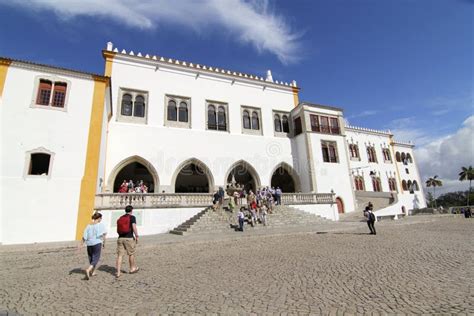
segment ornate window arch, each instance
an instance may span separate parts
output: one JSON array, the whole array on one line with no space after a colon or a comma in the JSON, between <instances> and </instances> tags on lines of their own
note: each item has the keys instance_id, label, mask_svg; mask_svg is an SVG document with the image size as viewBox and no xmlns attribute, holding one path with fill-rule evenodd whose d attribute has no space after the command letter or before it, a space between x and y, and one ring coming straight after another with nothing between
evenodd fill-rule
<instances>
[{"instance_id":1,"label":"ornate window arch","mask_svg":"<svg viewBox=\"0 0 474 316\"><path fill-rule=\"evenodd\" d=\"M407 191L408 189L408 188L406 180L403 180L402 183L402 187L403 191Z\"/></svg>"},{"instance_id":2,"label":"ornate window arch","mask_svg":"<svg viewBox=\"0 0 474 316\"><path fill-rule=\"evenodd\" d=\"M260 129L259 116L257 112L255 111L253 111L252 114L252 129L254 130L258 130Z\"/></svg>"},{"instance_id":3,"label":"ornate window arch","mask_svg":"<svg viewBox=\"0 0 474 316\"><path fill-rule=\"evenodd\" d=\"M290 132L289 129L289 122L288 117L287 115L283 115L282 118L282 129L284 133L288 133Z\"/></svg>"},{"instance_id":4,"label":"ornate window arch","mask_svg":"<svg viewBox=\"0 0 474 316\"><path fill-rule=\"evenodd\" d=\"M378 177L374 177L372 178L373 190L375 192L380 192L382 191L381 182L380 178Z\"/></svg>"},{"instance_id":5,"label":"ornate window arch","mask_svg":"<svg viewBox=\"0 0 474 316\"><path fill-rule=\"evenodd\" d=\"M188 122L188 105L186 102L182 101L181 101L179 106L179 110L178 117L179 122Z\"/></svg>"},{"instance_id":6,"label":"ornate window arch","mask_svg":"<svg viewBox=\"0 0 474 316\"><path fill-rule=\"evenodd\" d=\"M274 116L274 128L275 132L282 132L282 121L281 123L280 115L276 114Z\"/></svg>"},{"instance_id":7,"label":"ornate window arch","mask_svg":"<svg viewBox=\"0 0 474 316\"><path fill-rule=\"evenodd\" d=\"M243 128L246 129L251 129L251 124L249 111L245 110L243 112Z\"/></svg>"},{"instance_id":8,"label":"ornate window arch","mask_svg":"<svg viewBox=\"0 0 474 316\"><path fill-rule=\"evenodd\" d=\"M174 100L170 100L168 101L167 112L167 120L170 121L177 121L177 106L175 101Z\"/></svg>"}]
</instances>

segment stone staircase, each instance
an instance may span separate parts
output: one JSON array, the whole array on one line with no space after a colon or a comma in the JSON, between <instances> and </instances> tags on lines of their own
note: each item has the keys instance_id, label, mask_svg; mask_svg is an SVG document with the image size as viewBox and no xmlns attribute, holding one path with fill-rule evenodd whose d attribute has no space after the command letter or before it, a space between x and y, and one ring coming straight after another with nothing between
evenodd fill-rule
<instances>
[{"instance_id":1,"label":"stone staircase","mask_svg":"<svg viewBox=\"0 0 474 316\"><path fill-rule=\"evenodd\" d=\"M200 233L229 232L233 231L238 227L237 216L238 208L232 212L221 209L214 211L210 207L202 211L174 229L169 232L175 234L182 235L190 233ZM260 223L255 224L252 228L250 220L246 218L245 229L259 229L294 226L305 226L327 222L327 220L319 216L308 213L293 207L283 205L275 207L273 213L267 215L267 227Z\"/></svg>"}]
</instances>

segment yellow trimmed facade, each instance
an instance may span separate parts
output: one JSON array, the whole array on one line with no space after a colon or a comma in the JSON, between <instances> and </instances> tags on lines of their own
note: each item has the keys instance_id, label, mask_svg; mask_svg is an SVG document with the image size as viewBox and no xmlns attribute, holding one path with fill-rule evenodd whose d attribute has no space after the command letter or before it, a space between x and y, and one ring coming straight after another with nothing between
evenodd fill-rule
<instances>
[{"instance_id":1,"label":"yellow trimmed facade","mask_svg":"<svg viewBox=\"0 0 474 316\"><path fill-rule=\"evenodd\" d=\"M93 96L88 138L86 158L84 173L81 183L79 205L77 219L76 240L81 240L83 231L90 221L90 217L94 210L94 206L98 173L100 153L102 128L105 103L105 93L109 80L102 77L94 77L94 91Z\"/></svg>"},{"instance_id":2,"label":"yellow trimmed facade","mask_svg":"<svg viewBox=\"0 0 474 316\"><path fill-rule=\"evenodd\" d=\"M8 71L9 65L10 67L11 61L9 60L0 58L0 98L2 97L3 93L4 85L6 80L6 76Z\"/></svg>"}]
</instances>

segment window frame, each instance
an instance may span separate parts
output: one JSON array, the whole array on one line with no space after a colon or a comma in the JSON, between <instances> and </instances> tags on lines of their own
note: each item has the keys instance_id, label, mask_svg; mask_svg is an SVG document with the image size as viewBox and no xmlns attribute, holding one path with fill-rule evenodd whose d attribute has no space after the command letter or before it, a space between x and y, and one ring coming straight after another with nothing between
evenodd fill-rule
<instances>
[{"instance_id":1,"label":"window frame","mask_svg":"<svg viewBox=\"0 0 474 316\"><path fill-rule=\"evenodd\" d=\"M321 140L321 145L322 161L325 163L339 163L340 161L337 146L337 142L333 141L323 140ZM327 159L328 161L325 160L324 149L326 146L327 148ZM334 157L331 156L331 149L333 149L334 153ZM333 157L335 161L331 161Z\"/></svg>"},{"instance_id":2,"label":"window frame","mask_svg":"<svg viewBox=\"0 0 474 316\"><path fill-rule=\"evenodd\" d=\"M23 176L24 179L30 178L33 179L45 179L49 180L51 178L53 169L53 165L55 154L55 153L43 147L39 147L25 152L25 160ZM29 174L29 172L31 164L31 156L34 154L46 154L50 156L48 171L47 175L35 175Z\"/></svg>"},{"instance_id":3,"label":"window frame","mask_svg":"<svg viewBox=\"0 0 474 316\"><path fill-rule=\"evenodd\" d=\"M220 132L230 132L229 123L229 116L228 103L220 101L210 100L206 100L205 105L205 129L209 131ZM214 106L215 110L216 129L213 129L209 128L209 119L208 110L210 105ZM226 129L224 130L220 130L219 127L218 115L220 106L221 107L223 107L225 111L225 119Z\"/></svg>"},{"instance_id":4,"label":"window frame","mask_svg":"<svg viewBox=\"0 0 474 316\"><path fill-rule=\"evenodd\" d=\"M373 175L372 180L373 192L383 192L382 184L381 181L380 177L374 176Z\"/></svg>"},{"instance_id":5,"label":"window frame","mask_svg":"<svg viewBox=\"0 0 474 316\"><path fill-rule=\"evenodd\" d=\"M389 177L388 180L389 190L392 192L398 192L396 180L394 177Z\"/></svg>"},{"instance_id":6,"label":"window frame","mask_svg":"<svg viewBox=\"0 0 474 316\"><path fill-rule=\"evenodd\" d=\"M262 119L261 108L243 105L241 107L241 113L240 117L241 127L242 134L257 135L263 135L263 121ZM244 128L243 116L244 112L244 111L248 111L250 120L250 129ZM253 114L256 113L257 115L259 128L258 129L254 129Z\"/></svg>"},{"instance_id":7,"label":"window frame","mask_svg":"<svg viewBox=\"0 0 474 316\"><path fill-rule=\"evenodd\" d=\"M274 136L279 137L289 137L291 129L290 128L290 114L289 112L277 111L272 111L273 117L272 115L273 128ZM280 121L280 125L281 131L276 131L275 124L275 116L279 115ZM284 126L284 117L286 116L288 128L288 131L285 131Z\"/></svg>"},{"instance_id":8,"label":"window frame","mask_svg":"<svg viewBox=\"0 0 474 316\"><path fill-rule=\"evenodd\" d=\"M148 118L148 110L149 106L148 97L148 91L127 88L123 88L119 88L117 105L116 118L116 122L130 123L147 124ZM144 117L135 116L135 101L138 96L142 96L144 99L144 107L145 105L144 113ZM126 94L131 95L131 115L129 116L122 114L122 104L123 98Z\"/></svg>"},{"instance_id":9,"label":"window frame","mask_svg":"<svg viewBox=\"0 0 474 316\"><path fill-rule=\"evenodd\" d=\"M72 82L66 78L55 75L54 76L48 75L39 75L35 77L32 99L30 105L31 108L35 108L53 110L67 112L68 108L70 92L72 86ZM40 86L42 80L51 82L51 89L49 97L49 101L47 105L40 104L36 101L38 101L38 95ZM54 106L52 105L54 100L55 90L55 83L61 83L66 84L66 89L64 99L64 104L62 107Z\"/></svg>"},{"instance_id":10,"label":"window frame","mask_svg":"<svg viewBox=\"0 0 474 316\"><path fill-rule=\"evenodd\" d=\"M365 182L363 176L357 175L359 176L354 176L354 186L356 191L365 191ZM359 182L361 185L361 190L359 187Z\"/></svg>"},{"instance_id":11,"label":"window frame","mask_svg":"<svg viewBox=\"0 0 474 316\"><path fill-rule=\"evenodd\" d=\"M360 161L360 153L358 144L353 143L349 143L348 146L349 153L350 159L350 160L355 161ZM355 153L355 156L353 156L353 153ZM354 150L350 149L353 148L354 148Z\"/></svg>"},{"instance_id":12,"label":"window frame","mask_svg":"<svg viewBox=\"0 0 474 316\"><path fill-rule=\"evenodd\" d=\"M387 163L393 163L390 150L389 148L382 148L382 155L384 159L384 162Z\"/></svg>"},{"instance_id":13,"label":"window frame","mask_svg":"<svg viewBox=\"0 0 474 316\"><path fill-rule=\"evenodd\" d=\"M333 116L324 114L316 113L309 113L310 127L312 132L330 135L341 135L341 129L339 120L339 116ZM333 126L334 121L336 125Z\"/></svg>"},{"instance_id":14,"label":"window frame","mask_svg":"<svg viewBox=\"0 0 474 316\"><path fill-rule=\"evenodd\" d=\"M369 163L378 163L377 156L375 148L376 147L372 145L368 145L366 146L366 150L367 158ZM373 155L372 160L371 158L371 152Z\"/></svg>"},{"instance_id":15,"label":"window frame","mask_svg":"<svg viewBox=\"0 0 474 316\"><path fill-rule=\"evenodd\" d=\"M182 96L169 94L165 94L164 101L164 116L163 118L164 122L164 126L168 127L183 128L192 128L191 120L192 122L192 102L191 97ZM168 105L170 101L174 101L176 105L176 121L168 119ZM187 105L187 114L188 122L180 121L180 108L183 102ZM206 113L207 116L207 110Z\"/></svg>"}]
</instances>

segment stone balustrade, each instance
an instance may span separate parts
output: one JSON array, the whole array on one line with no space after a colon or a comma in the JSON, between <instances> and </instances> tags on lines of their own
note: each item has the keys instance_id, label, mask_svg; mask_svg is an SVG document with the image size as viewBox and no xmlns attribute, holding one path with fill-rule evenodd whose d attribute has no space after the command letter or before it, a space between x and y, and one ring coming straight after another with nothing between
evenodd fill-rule
<instances>
[{"instance_id":1,"label":"stone balustrade","mask_svg":"<svg viewBox=\"0 0 474 316\"><path fill-rule=\"evenodd\" d=\"M213 194L209 193L164 193L160 194L150 193L146 194L134 193L105 193L101 194L97 194L95 200L95 210L122 209L129 205L142 209L151 208L167 208L190 207L204 207L212 205ZM328 193L284 193L282 196L282 203L291 205L296 204L330 204L334 203L334 194Z\"/></svg>"},{"instance_id":2,"label":"stone balustrade","mask_svg":"<svg viewBox=\"0 0 474 316\"><path fill-rule=\"evenodd\" d=\"M335 197L333 193L284 193L282 196L282 204L287 204L291 205L296 204L330 204L335 203Z\"/></svg>"}]
</instances>

